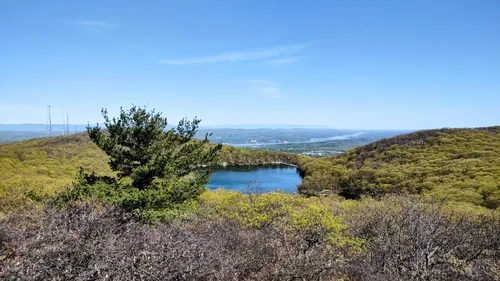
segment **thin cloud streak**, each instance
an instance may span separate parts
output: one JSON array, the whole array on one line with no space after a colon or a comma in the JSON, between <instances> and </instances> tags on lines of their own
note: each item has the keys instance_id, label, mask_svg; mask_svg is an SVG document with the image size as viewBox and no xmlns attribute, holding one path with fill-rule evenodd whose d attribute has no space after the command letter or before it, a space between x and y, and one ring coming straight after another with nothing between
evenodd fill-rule
<instances>
[{"instance_id":1,"label":"thin cloud streak","mask_svg":"<svg viewBox=\"0 0 500 281\"><path fill-rule=\"evenodd\" d=\"M300 60L300 57L291 57L289 58L285 58L270 60L267 63L272 66L275 67L282 67L287 64L295 62Z\"/></svg>"},{"instance_id":2,"label":"thin cloud streak","mask_svg":"<svg viewBox=\"0 0 500 281\"><path fill-rule=\"evenodd\" d=\"M254 60L276 57L277 56L294 54L299 52L306 46L303 44L299 44L295 45L286 45L277 47L262 49L251 50L232 52L224 53L211 56L202 57L194 58L180 59L170 60L160 60L157 62L173 65L183 65L204 64L208 63L231 62Z\"/></svg>"},{"instance_id":3,"label":"thin cloud streak","mask_svg":"<svg viewBox=\"0 0 500 281\"><path fill-rule=\"evenodd\" d=\"M280 89L276 87L272 87L271 86L267 87L259 87L253 88L257 91L263 94L267 97L277 99L277 98L281 98L281 95L282 93Z\"/></svg>"},{"instance_id":4,"label":"thin cloud streak","mask_svg":"<svg viewBox=\"0 0 500 281\"><path fill-rule=\"evenodd\" d=\"M78 20L74 22L82 27L86 27L104 29L109 29L116 28L119 26L114 24L113 24L102 21L92 21L82 20Z\"/></svg>"},{"instance_id":5,"label":"thin cloud streak","mask_svg":"<svg viewBox=\"0 0 500 281\"><path fill-rule=\"evenodd\" d=\"M266 93L275 93L279 92L279 89L278 89L274 87L262 87L264 88L260 88L260 90Z\"/></svg>"}]
</instances>

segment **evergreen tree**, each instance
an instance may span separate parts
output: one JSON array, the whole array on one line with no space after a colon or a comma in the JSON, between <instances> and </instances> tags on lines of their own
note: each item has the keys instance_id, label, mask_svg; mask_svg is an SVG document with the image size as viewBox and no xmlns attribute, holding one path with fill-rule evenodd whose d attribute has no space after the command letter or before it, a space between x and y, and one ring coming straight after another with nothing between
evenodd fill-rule
<instances>
[{"instance_id":1,"label":"evergreen tree","mask_svg":"<svg viewBox=\"0 0 500 281\"><path fill-rule=\"evenodd\" d=\"M201 120L196 118L191 121L185 119L181 120L176 128L166 130L168 120L154 110L148 111L144 108L134 106L127 111L121 108L119 117L109 118L107 110L102 109L106 130L102 129L99 125L87 128L90 139L110 157L109 164L112 170L117 171L120 179L128 177L132 180L132 187L142 191L149 189L168 188L170 200L182 202L187 199L194 198L202 192L209 181L209 176L217 162L221 145L209 145L208 133L203 140L193 139ZM201 165L209 167L201 169Z\"/></svg>"}]
</instances>

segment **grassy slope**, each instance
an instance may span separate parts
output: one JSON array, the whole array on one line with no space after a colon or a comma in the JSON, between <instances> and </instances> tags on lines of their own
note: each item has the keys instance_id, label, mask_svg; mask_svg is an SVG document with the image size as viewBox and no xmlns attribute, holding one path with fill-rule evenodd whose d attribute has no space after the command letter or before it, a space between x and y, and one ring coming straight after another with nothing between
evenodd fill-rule
<instances>
[{"instance_id":1,"label":"grassy slope","mask_svg":"<svg viewBox=\"0 0 500 281\"><path fill-rule=\"evenodd\" d=\"M464 201L493 208L500 206L500 126L487 128L426 130L385 139L360 147L353 149L342 155L304 164L306 176L300 190L305 193L334 192L350 197L357 197L363 194L377 195L387 193L422 193L435 197L458 201Z\"/></svg>"},{"instance_id":2,"label":"grassy slope","mask_svg":"<svg viewBox=\"0 0 500 281\"><path fill-rule=\"evenodd\" d=\"M0 203L0 212L10 209L14 209L24 205L27 199L24 195L28 192L33 191L41 194L52 193L71 184L75 177L79 168L82 167L89 171L93 171L102 175L112 173L107 163L108 157L83 134L30 140L14 143L0 144ZM223 147L221 155L221 161L236 164L259 164L273 162L285 162L294 164L299 156L278 152L251 151L245 149L229 147Z\"/></svg>"},{"instance_id":3,"label":"grassy slope","mask_svg":"<svg viewBox=\"0 0 500 281\"><path fill-rule=\"evenodd\" d=\"M70 136L51 138L44 138L0 145L0 200L5 203L0 208L14 208L25 203L26 198L22 195L27 192L32 191L46 193L52 193L68 185L73 181L80 166L100 174L107 174L111 172L107 164L107 158L105 154L89 141L88 137L79 134Z\"/></svg>"}]
</instances>

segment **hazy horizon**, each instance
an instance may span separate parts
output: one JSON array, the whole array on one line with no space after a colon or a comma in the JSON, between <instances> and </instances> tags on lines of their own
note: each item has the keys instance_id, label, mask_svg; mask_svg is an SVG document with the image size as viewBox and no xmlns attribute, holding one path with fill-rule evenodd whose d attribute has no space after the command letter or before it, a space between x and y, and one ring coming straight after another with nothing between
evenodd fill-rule
<instances>
[{"instance_id":1,"label":"hazy horizon","mask_svg":"<svg viewBox=\"0 0 500 281\"><path fill-rule=\"evenodd\" d=\"M237 130L241 129L248 130L271 129L297 129L320 130L370 131L394 131L407 132L432 129L453 128L468 128L466 127L447 127L425 128L391 128L387 129L383 128L376 129L364 128L353 128L331 127L323 125L305 124L227 124L215 125L209 124L205 125L200 123L199 130L220 129L232 129ZM47 124L45 123L12 123L6 124L0 123L0 130L9 131L23 130L25 131L31 128L20 128L24 126L36 126L36 131L45 131ZM74 124L70 123L69 125L71 133L76 128L80 128L79 132L84 130L88 124ZM52 123L53 131L63 131L62 127L67 125L60 123ZM167 128L175 127L178 122L172 123L169 122ZM500 126L500 125L492 125L490 126L479 126L483 127ZM100 126L104 127L103 122L99 122ZM93 126L97 124L89 124ZM478 127L470 127L473 128L480 128Z\"/></svg>"}]
</instances>

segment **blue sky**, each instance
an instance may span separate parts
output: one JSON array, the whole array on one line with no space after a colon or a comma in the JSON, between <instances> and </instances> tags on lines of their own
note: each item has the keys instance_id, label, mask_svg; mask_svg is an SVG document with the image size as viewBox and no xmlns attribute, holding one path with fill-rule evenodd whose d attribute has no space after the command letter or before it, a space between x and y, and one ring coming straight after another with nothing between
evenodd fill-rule
<instances>
[{"instance_id":1,"label":"blue sky","mask_svg":"<svg viewBox=\"0 0 500 281\"><path fill-rule=\"evenodd\" d=\"M200 117L205 125L238 124L305 124L326 125L338 128L395 129L486 126L500 125L500 1L441 0L391 1L295 1L251 0L212 1L204 0L164 1L54 1L2 0L0 6L0 123L45 123L47 104L52 106L53 123L61 123L63 107L69 115L70 123L100 122L100 107L106 107L112 115L122 106L145 105L163 112L172 122L184 117Z\"/></svg>"}]
</instances>

